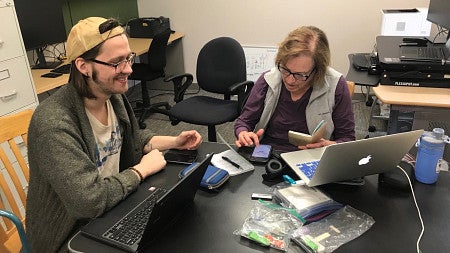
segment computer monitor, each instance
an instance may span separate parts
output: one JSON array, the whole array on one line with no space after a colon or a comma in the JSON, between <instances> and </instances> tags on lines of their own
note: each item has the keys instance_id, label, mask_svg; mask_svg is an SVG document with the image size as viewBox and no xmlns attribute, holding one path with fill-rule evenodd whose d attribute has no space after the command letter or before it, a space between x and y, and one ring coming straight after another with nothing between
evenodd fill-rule
<instances>
[{"instance_id":1,"label":"computer monitor","mask_svg":"<svg viewBox=\"0 0 450 253\"><path fill-rule=\"evenodd\" d=\"M450 29L450 1L448 0L430 0L430 2L428 10L427 20L433 23L446 29Z\"/></svg>"},{"instance_id":2,"label":"computer monitor","mask_svg":"<svg viewBox=\"0 0 450 253\"><path fill-rule=\"evenodd\" d=\"M62 63L58 60L56 55L53 62L45 60L44 51L48 44L49 45L64 42L66 41L67 37L64 20L62 7L64 0L14 0L15 8L17 15L24 44L27 51L31 50L35 50L38 60L33 68L47 68L52 69Z\"/></svg>"}]
</instances>

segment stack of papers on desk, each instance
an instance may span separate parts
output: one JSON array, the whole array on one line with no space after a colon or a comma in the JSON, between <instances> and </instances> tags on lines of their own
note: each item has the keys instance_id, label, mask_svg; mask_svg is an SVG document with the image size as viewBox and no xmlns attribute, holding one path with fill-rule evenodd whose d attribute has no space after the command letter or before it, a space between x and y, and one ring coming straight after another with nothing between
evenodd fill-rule
<instances>
[{"instance_id":1,"label":"stack of papers on desk","mask_svg":"<svg viewBox=\"0 0 450 253\"><path fill-rule=\"evenodd\" d=\"M224 170L228 171L229 175L232 176L254 170L254 165L252 164L243 157L236 152L236 151L229 149L218 154L214 154L212 158L211 163L215 166ZM225 159L222 157L226 157Z\"/></svg>"},{"instance_id":2,"label":"stack of papers on desk","mask_svg":"<svg viewBox=\"0 0 450 253\"><path fill-rule=\"evenodd\" d=\"M300 215L305 218L318 214L324 211L330 210L334 210L343 206L339 203L338 203L317 188L313 187L309 187L305 185L293 185L287 187L275 190L275 197L279 198L281 204L290 208L295 208Z\"/></svg>"}]
</instances>

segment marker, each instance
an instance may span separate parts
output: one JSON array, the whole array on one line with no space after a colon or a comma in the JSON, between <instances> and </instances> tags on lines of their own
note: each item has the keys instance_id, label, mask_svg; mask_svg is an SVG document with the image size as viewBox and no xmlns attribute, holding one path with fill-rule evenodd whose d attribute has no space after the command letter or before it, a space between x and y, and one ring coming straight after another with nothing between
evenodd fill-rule
<instances>
[{"instance_id":1,"label":"marker","mask_svg":"<svg viewBox=\"0 0 450 253\"><path fill-rule=\"evenodd\" d=\"M318 245L312 240L311 239L309 236L301 236L301 241L315 252L319 249Z\"/></svg>"},{"instance_id":2,"label":"marker","mask_svg":"<svg viewBox=\"0 0 450 253\"><path fill-rule=\"evenodd\" d=\"M288 183L292 185L296 184L296 180L295 182L291 177L287 175L283 175L283 178L286 183Z\"/></svg>"},{"instance_id":3,"label":"marker","mask_svg":"<svg viewBox=\"0 0 450 253\"><path fill-rule=\"evenodd\" d=\"M299 180L295 181L296 185L305 185L305 182L302 180Z\"/></svg>"},{"instance_id":4,"label":"marker","mask_svg":"<svg viewBox=\"0 0 450 253\"><path fill-rule=\"evenodd\" d=\"M234 162L229 158L225 156L222 156L222 159L226 161L235 167L239 169L241 169L241 167L239 166L240 165Z\"/></svg>"},{"instance_id":5,"label":"marker","mask_svg":"<svg viewBox=\"0 0 450 253\"><path fill-rule=\"evenodd\" d=\"M265 238L265 237L260 235L256 232L254 231L250 231L248 235L248 236L250 239L255 241L259 243L264 246L270 246L270 242L269 239Z\"/></svg>"}]
</instances>

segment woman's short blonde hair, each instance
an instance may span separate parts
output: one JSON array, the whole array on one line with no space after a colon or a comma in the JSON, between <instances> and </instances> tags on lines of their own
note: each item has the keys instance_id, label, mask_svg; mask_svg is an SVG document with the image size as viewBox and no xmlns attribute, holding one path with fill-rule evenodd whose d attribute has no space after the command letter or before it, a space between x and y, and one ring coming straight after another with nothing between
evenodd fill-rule
<instances>
[{"instance_id":1,"label":"woman's short blonde hair","mask_svg":"<svg viewBox=\"0 0 450 253\"><path fill-rule=\"evenodd\" d=\"M315 65L315 72L308 81L311 86L324 80L325 74L330 62L330 52L328 40L325 33L317 27L311 26L302 26L290 32L288 35L280 45L278 51L275 61L276 66L280 65L284 65L292 58L302 55L312 57Z\"/></svg>"}]
</instances>

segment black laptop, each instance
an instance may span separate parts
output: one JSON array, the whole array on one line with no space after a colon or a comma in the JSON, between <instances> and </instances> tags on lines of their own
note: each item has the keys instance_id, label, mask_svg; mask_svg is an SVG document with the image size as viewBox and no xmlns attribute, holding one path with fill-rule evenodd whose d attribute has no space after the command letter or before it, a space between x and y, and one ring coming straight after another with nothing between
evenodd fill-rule
<instances>
[{"instance_id":1,"label":"black laptop","mask_svg":"<svg viewBox=\"0 0 450 253\"><path fill-rule=\"evenodd\" d=\"M108 212L101 217L93 220L81 229L82 234L128 252L140 252L146 247L183 212L184 208L193 201L202 178L205 173L207 168L211 161L213 155L211 153L189 173L169 190L158 188L154 189L150 195L129 212L118 216L116 212Z\"/></svg>"},{"instance_id":2,"label":"black laptop","mask_svg":"<svg viewBox=\"0 0 450 253\"><path fill-rule=\"evenodd\" d=\"M449 54L448 49L445 44L429 44L423 47L417 46L402 46L402 37L398 36L377 36L376 41L379 63L383 70L388 71L396 71L400 72L415 71L426 73L447 73L450 71L448 58Z\"/></svg>"}]
</instances>

